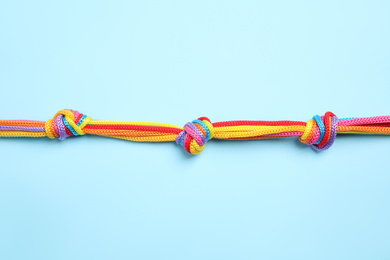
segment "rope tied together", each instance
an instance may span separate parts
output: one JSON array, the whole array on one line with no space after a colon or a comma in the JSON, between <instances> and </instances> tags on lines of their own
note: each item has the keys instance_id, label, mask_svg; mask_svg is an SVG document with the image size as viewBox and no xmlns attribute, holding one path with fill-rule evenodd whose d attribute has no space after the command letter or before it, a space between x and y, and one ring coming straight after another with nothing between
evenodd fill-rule
<instances>
[{"instance_id":1,"label":"rope tied together","mask_svg":"<svg viewBox=\"0 0 390 260\"><path fill-rule=\"evenodd\" d=\"M68 137L73 136L83 135L87 134L82 130L91 120L91 118L77 111L69 109L64 109L56 113L53 119L46 121L45 126L45 131L48 137L52 139L58 137L59 140L64 140Z\"/></svg>"},{"instance_id":2,"label":"rope tied together","mask_svg":"<svg viewBox=\"0 0 390 260\"><path fill-rule=\"evenodd\" d=\"M207 142L212 139L227 140L255 140L279 138L298 137L301 142L311 146L316 150L321 151L330 148L334 142L337 135L347 134L390 135L390 115L387 116L338 118L335 114L328 112L322 116L316 115L307 122L284 120L275 121L253 120L238 120L217 122L211 123L207 117L201 117L187 124L183 127L171 124L154 122L95 120L77 111L68 109L58 111L53 118L47 121L25 120L0 120L0 137L43 137L56 138L63 140L69 137L88 134L140 142L175 142L182 146L189 154L200 154L204 149Z\"/></svg>"},{"instance_id":3,"label":"rope tied together","mask_svg":"<svg viewBox=\"0 0 390 260\"><path fill-rule=\"evenodd\" d=\"M184 131L180 132L176 139L176 143L184 147L187 152L193 154L199 154L203 151L208 140L212 139L214 135L214 128L210 121L207 117L201 117L196 120L189 122L184 126Z\"/></svg>"},{"instance_id":4,"label":"rope tied together","mask_svg":"<svg viewBox=\"0 0 390 260\"><path fill-rule=\"evenodd\" d=\"M320 151L329 149L333 144L335 140L337 134L338 124L338 117L331 112L327 112L324 116L317 115L308 121L303 135L298 138L301 142L312 146L313 149Z\"/></svg>"}]
</instances>

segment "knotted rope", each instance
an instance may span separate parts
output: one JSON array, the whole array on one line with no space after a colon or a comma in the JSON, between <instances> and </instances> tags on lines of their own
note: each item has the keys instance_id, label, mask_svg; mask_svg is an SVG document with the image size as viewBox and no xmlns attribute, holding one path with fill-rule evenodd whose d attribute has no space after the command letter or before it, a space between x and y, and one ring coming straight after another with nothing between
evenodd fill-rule
<instances>
[{"instance_id":1,"label":"knotted rope","mask_svg":"<svg viewBox=\"0 0 390 260\"><path fill-rule=\"evenodd\" d=\"M57 137L61 140L65 140L67 137L87 134L82 130L91 120L91 118L77 111L69 110L61 110L51 119L45 122L45 132L48 137L53 139Z\"/></svg>"},{"instance_id":2,"label":"knotted rope","mask_svg":"<svg viewBox=\"0 0 390 260\"><path fill-rule=\"evenodd\" d=\"M207 142L212 139L237 140L249 140L294 137L298 137L301 142L311 146L316 150L326 150L332 146L338 134L373 134L390 135L390 116L383 116L359 118L350 118L340 119L329 111L323 116L316 115L307 122L295 121L229 121L212 123L208 118L202 117L186 124L184 128L171 124L147 122L112 121L93 120L80 112L68 109L58 111L53 118L47 121L17 120L0 120L0 137L42 137L57 138L64 141L67 137L89 134L116 138L140 142L158 142L175 141L191 154L198 154L203 151Z\"/></svg>"},{"instance_id":3,"label":"knotted rope","mask_svg":"<svg viewBox=\"0 0 390 260\"><path fill-rule=\"evenodd\" d=\"M310 119L307 124L303 135L299 137L301 142L312 146L314 149L319 151L329 149L333 144L337 134L338 122L338 118L332 112L328 112L323 116L321 117L317 115Z\"/></svg>"},{"instance_id":4,"label":"knotted rope","mask_svg":"<svg viewBox=\"0 0 390 260\"><path fill-rule=\"evenodd\" d=\"M214 137L214 128L209 119L205 117L202 117L197 120L195 120L186 124L183 131L179 133L178 137L176 139L176 143L184 147L186 151L192 154L199 154L203 151L208 140Z\"/></svg>"}]
</instances>

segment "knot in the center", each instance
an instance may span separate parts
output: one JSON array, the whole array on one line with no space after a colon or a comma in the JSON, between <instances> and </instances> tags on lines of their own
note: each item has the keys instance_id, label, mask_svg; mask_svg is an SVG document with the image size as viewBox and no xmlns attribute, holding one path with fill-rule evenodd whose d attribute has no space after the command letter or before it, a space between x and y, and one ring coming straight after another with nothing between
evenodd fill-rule
<instances>
[{"instance_id":1,"label":"knot in the center","mask_svg":"<svg viewBox=\"0 0 390 260\"><path fill-rule=\"evenodd\" d=\"M87 125L91 118L77 111L69 109L64 109L56 113L53 119L46 121L45 126L45 131L48 137L53 139L57 137L61 140L65 140L68 137L72 136L85 135L83 128Z\"/></svg>"},{"instance_id":2,"label":"knot in the center","mask_svg":"<svg viewBox=\"0 0 390 260\"><path fill-rule=\"evenodd\" d=\"M176 140L176 143L184 147L187 152L193 154L199 154L203 151L208 140L212 139L214 135L214 128L210 121L207 117L201 117L196 120L189 122L184 126L184 130L179 134Z\"/></svg>"},{"instance_id":3,"label":"knot in the center","mask_svg":"<svg viewBox=\"0 0 390 260\"><path fill-rule=\"evenodd\" d=\"M301 142L311 146L316 150L320 151L325 150L330 148L334 142L337 134L338 123L338 119L336 115L331 112L327 112L324 116L317 115L308 121L303 135L299 138Z\"/></svg>"}]
</instances>

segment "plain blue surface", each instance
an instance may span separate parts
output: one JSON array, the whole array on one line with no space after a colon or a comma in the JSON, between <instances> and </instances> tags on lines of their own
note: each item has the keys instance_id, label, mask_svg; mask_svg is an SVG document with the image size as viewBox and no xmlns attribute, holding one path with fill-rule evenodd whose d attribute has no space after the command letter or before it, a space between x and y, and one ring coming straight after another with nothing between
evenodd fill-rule
<instances>
[{"instance_id":1,"label":"plain blue surface","mask_svg":"<svg viewBox=\"0 0 390 260\"><path fill-rule=\"evenodd\" d=\"M190 156L176 143L153 144L135 143L87 135L62 141L47 139L0 139L0 259L290 259L390 259L390 175L389 168L390 138L370 136L339 136L331 150L319 153L300 143L297 139L236 142L211 140L201 156ZM390 115L390 6L388 1L328 1L320 3L289 1L282 2L262 1L191 1L108 1L38 2L2 1L0 11L0 118L47 120L62 108L76 109L96 119L164 122L182 125L200 116L208 116L213 122L239 119L276 120L285 119L306 121L313 116L330 110L340 117Z\"/></svg>"}]
</instances>

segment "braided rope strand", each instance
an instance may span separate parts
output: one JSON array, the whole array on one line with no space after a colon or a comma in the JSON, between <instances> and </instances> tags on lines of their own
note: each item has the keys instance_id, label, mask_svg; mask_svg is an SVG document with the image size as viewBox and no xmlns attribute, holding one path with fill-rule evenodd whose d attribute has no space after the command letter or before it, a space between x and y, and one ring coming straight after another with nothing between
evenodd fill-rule
<instances>
[{"instance_id":1,"label":"braided rope strand","mask_svg":"<svg viewBox=\"0 0 390 260\"><path fill-rule=\"evenodd\" d=\"M165 123L145 122L117 121L93 120L89 117L77 111L68 109L58 111L53 118L47 121L19 120L0 120L0 137L48 137L52 139L57 138L62 141L69 137L89 134L140 142L165 142L174 141L189 153L194 154L200 154L204 149L208 141L212 139L235 140L252 140L277 138L298 137L301 142L311 146L316 150L321 151L329 149L333 144L338 134L365 134L390 135L390 116L382 116L358 118L349 118L339 119L335 114L328 112L322 116L316 115L307 122L295 121L228 121L212 123L207 117L201 117L188 123L183 127Z\"/></svg>"}]
</instances>

